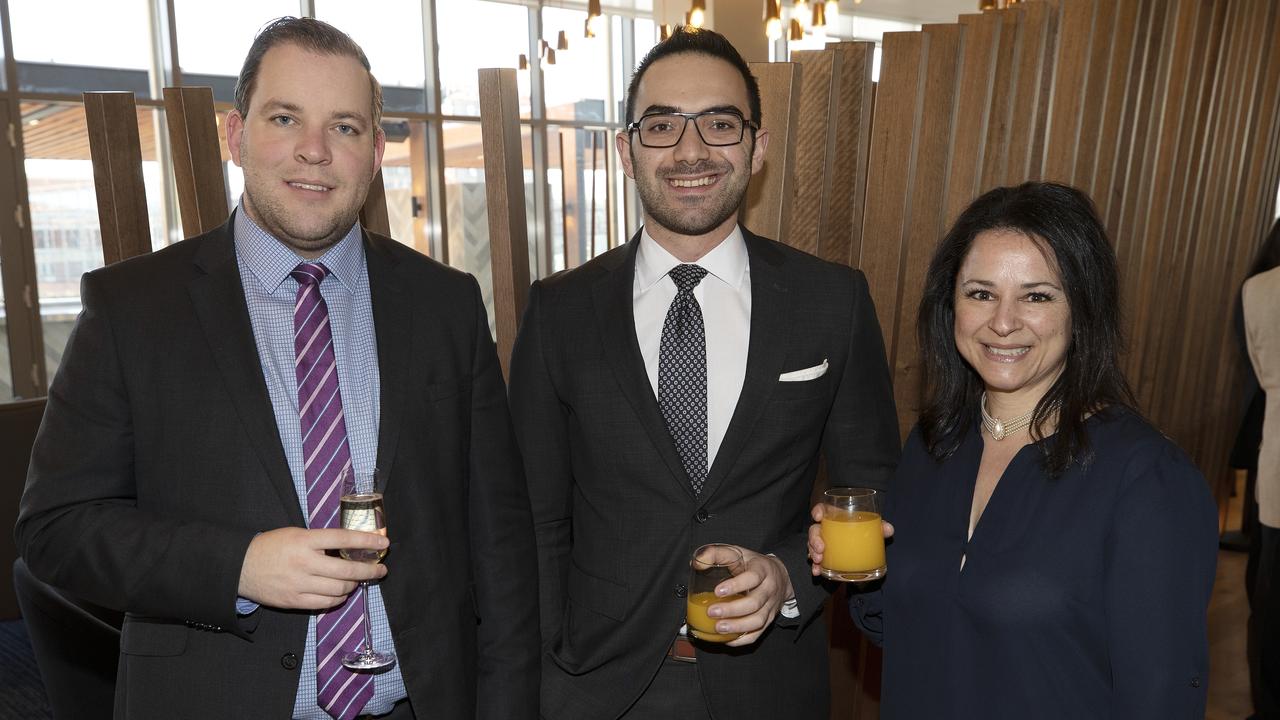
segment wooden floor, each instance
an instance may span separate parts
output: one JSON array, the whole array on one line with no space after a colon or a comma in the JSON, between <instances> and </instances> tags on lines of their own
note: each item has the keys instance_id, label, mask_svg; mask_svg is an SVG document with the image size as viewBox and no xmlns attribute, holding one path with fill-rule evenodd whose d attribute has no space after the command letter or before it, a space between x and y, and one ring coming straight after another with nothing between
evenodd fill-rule
<instances>
[{"instance_id":1,"label":"wooden floor","mask_svg":"<svg viewBox=\"0 0 1280 720\"><path fill-rule=\"evenodd\" d=\"M1252 712L1246 656L1246 629L1249 610L1244 587L1244 578L1247 556L1242 552L1220 551L1216 578L1208 616L1210 652L1210 675L1206 720L1245 720ZM1243 493L1243 475L1240 475L1237 489L1228 506L1226 528L1237 529L1241 528L1240 509Z\"/></svg>"},{"instance_id":2,"label":"wooden floor","mask_svg":"<svg viewBox=\"0 0 1280 720\"><path fill-rule=\"evenodd\" d=\"M1241 552L1220 551L1216 582L1209 610L1210 674L1206 720L1243 720L1252 713L1246 658L1246 624L1249 611L1244 589L1246 554Z\"/></svg>"}]
</instances>

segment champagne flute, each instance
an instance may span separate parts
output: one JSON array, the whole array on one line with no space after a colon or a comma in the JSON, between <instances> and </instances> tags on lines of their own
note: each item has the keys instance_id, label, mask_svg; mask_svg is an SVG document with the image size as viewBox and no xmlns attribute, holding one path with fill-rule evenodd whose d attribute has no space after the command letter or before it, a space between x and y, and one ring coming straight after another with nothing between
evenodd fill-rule
<instances>
[{"instance_id":1,"label":"champagne flute","mask_svg":"<svg viewBox=\"0 0 1280 720\"><path fill-rule=\"evenodd\" d=\"M341 498L341 526L345 529L386 534L384 513L383 488L386 478L376 470L345 470L342 482L343 494ZM364 606L364 641L361 650L345 655L340 662L349 669L359 671L370 671L385 668L394 663L396 659L393 653L375 651L372 644L367 582L360 582ZM387 550L343 549L339 554L346 559L369 563L381 562Z\"/></svg>"}]
</instances>

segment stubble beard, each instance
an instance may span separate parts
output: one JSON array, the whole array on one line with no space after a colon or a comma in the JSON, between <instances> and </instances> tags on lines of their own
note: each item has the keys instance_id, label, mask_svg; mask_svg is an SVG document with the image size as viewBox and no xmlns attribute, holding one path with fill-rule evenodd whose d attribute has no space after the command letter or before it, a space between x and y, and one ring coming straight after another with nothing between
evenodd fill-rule
<instances>
[{"instance_id":1,"label":"stubble beard","mask_svg":"<svg viewBox=\"0 0 1280 720\"><path fill-rule=\"evenodd\" d=\"M683 165L668 170L658 169L651 179L647 173L635 172L636 186L645 212L654 222L670 232L687 236L699 236L708 234L736 215L744 200L750 180L749 172L739 176L729 162L712 162L708 160L692 165ZM693 207L683 207L667 201L662 192L668 176L680 174L695 174L710 171L720 173L718 182L724 185L710 206L695 212ZM633 167L638 167L633 148L632 159Z\"/></svg>"},{"instance_id":2,"label":"stubble beard","mask_svg":"<svg viewBox=\"0 0 1280 720\"><path fill-rule=\"evenodd\" d=\"M266 189L280 182L279 177L242 166L244 181L244 205L251 219L280 242L300 254L317 256L340 241L356 223L359 217L360 205L338 208L326 218L314 213L309 218L298 217L308 211L304 209L292 208ZM372 177L362 183L357 180L356 185L363 185L363 189L357 187L353 197L364 198ZM323 224L318 228L307 226L306 219L320 219ZM247 145L243 151L251 166L252 160ZM281 193L289 192L281 188ZM336 189L329 192L340 192Z\"/></svg>"}]
</instances>

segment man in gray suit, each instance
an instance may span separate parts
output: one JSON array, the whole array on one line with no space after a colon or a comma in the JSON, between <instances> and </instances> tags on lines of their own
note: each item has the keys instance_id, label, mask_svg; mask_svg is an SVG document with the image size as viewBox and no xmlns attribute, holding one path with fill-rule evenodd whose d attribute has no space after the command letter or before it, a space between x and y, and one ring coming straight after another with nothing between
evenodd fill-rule
<instances>
[{"instance_id":1,"label":"man in gray suit","mask_svg":"<svg viewBox=\"0 0 1280 720\"><path fill-rule=\"evenodd\" d=\"M485 718L536 718L538 655L536 600L524 591L537 581L527 493L511 429L503 382L476 281L363 228L356 220L382 156L381 95L362 50L339 30L313 19L282 18L263 28L246 58L226 125L231 156L244 169L245 193L225 226L149 255L89 273L82 285L83 311L67 346L37 439L17 528L19 549L35 576L93 602L127 611L121 641L115 716L123 718ZM388 538L337 527L344 471L376 468L384 475ZM368 633L399 662L381 674L353 672L339 663ZM385 566L344 560L334 551L353 548L387 550Z\"/></svg>"},{"instance_id":2,"label":"man in gray suit","mask_svg":"<svg viewBox=\"0 0 1280 720\"><path fill-rule=\"evenodd\" d=\"M1280 267L1248 278L1242 288L1242 303L1249 356L1266 400L1261 442L1257 464L1256 494L1259 523L1251 543L1249 563L1251 576L1248 648L1252 696L1257 720L1280 720ZM1268 242L1280 237L1280 221L1276 222Z\"/></svg>"},{"instance_id":3,"label":"man in gray suit","mask_svg":"<svg viewBox=\"0 0 1280 720\"><path fill-rule=\"evenodd\" d=\"M769 133L760 124L759 90L745 62L724 38L712 32L680 29L649 53L636 71L627 98L627 127L615 139L621 164L636 183L644 207L644 226L629 243L580 267L535 284L512 359L511 403L532 500L538 548L543 642L541 713L548 720L683 718L826 718L828 704L825 625L816 619L831 588L810 576L805 543L810 498L821 458L831 483L885 488L900 452L897 423L880 331L863 275L755 235L736 222L749 180L762 166ZM716 588L725 601L709 606L719 633L742 634L728 644L690 643L682 635L692 552L702 544L735 544L746 559L739 574Z\"/></svg>"}]
</instances>

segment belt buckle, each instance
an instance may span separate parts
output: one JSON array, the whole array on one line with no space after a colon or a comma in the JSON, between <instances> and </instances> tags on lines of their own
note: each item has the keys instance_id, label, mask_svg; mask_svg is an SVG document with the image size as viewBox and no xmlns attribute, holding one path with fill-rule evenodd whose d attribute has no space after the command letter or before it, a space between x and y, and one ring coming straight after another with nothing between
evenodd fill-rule
<instances>
[{"instance_id":1,"label":"belt buckle","mask_svg":"<svg viewBox=\"0 0 1280 720\"><path fill-rule=\"evenodd\" d=\"M673 660L686 663L695 663L697 659L694 646L687 636L684 632L678 632L668 650L668 656Z\"/></svg>"}]
</instances>

